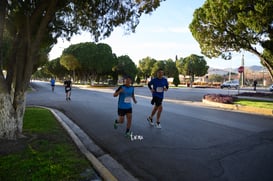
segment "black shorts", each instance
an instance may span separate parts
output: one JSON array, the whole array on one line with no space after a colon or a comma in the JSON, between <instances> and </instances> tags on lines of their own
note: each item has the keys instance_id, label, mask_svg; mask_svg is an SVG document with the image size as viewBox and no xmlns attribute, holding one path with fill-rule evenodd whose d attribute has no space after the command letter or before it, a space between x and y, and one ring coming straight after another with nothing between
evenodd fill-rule
<instances>
[{"instance_id":1,"label":"black shorts","mask_svg":"<svg viewBox=\"0 0 273 181\"><path fill-rule=\"evenodd\" d=\"M124 116L128 113L132 113L132 108L126 109L125 109L118 108L118 115L120 116Z\"/></svg>"},{"instance_id":2,"label":"black shorts","mask_svg":"<svg viewBox=\"0 0 273 181\"><path fill-rule=\"evenodd\" d=\"M66 93L70 91L71 91L71 87L65 87L65 91Z\"/></svg>"},{"instance_id":3,"label":"black shorts","mask_svg":"<svg viewBox=\"0 0 273 181\"><path fill-rule=\"evenodd\" d=\"M162 105L163 98L161 98L154 96L151 101L151 104L154 105L154 103L157 107Z\"/></svg>"}]
</instances>

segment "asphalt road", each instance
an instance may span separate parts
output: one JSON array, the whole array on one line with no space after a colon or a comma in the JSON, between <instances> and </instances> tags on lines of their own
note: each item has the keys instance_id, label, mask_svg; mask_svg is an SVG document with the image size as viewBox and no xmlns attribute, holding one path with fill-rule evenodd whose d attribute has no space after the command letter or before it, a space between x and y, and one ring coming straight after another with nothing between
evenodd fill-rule
<instances>
[{"instance_id":1,"label":"asphalt road","mask_svg":"<svg viewBox=\"0 0 273 181\"><path fill-rule=\"evenodd\" d=\"M37 91L27 94L27 105L39 105L51 107L59 110L63 112L89 135L104 151L108 153L120 163L133 175L140 180L149 180L195 181L214 180L218 181L227 180L261 180L265 181L273 180L273 119L269 116L263 116L210 108L202 106L199 104L187 104L191 101L201 101L203 94L221 91L224 93L236 93L236 90L221 90L188 88L184 89L170 89L166 94L166 99L164 103L164 110L161 117L162 129L157 129L148 125L146 118L150 113L152 106L150 103L150 94L147 88L136 88L135 92L137 96L138 103L133 106L133 121L132 130L135 139L133 141L124 137L125 125L120 126L117 130L113 130L113 121L117 116L117 99L112 96L113 90L98 89L86 90L77 88L73 88L70 102L65 101L65 95L63 86L56 86L55 92L51 92L50 84L41 82L34 82L33 85Z\"/></svg>"}]
</instances>

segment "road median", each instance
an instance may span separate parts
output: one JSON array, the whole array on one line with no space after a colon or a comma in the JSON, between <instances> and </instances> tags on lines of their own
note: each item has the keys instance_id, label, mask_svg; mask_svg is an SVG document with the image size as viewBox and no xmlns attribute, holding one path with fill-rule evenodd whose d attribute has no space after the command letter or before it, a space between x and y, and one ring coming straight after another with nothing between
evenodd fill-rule
<instances>
[{"instance_id":1,"label":"road median","mask_svg":"<svg viewBox=\"0 0 273 181\"><path fill-rule=\"evenodd\" d=\"M273 109L263 108L254 107L250 106L244 106L237 104L225 104L211 101L205 100L207 99L202 99L202 101L204 104L216 107L227 109L235 110L249 113L254 114L264 115L273 116Z\"/></svg>"}]
</instances>

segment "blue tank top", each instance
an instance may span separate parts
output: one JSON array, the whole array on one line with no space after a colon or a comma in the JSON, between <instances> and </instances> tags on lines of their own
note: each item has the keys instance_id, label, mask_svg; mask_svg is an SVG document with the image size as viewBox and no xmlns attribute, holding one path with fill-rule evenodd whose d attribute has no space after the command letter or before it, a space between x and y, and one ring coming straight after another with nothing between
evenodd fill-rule
<instances>
[{"instance_id":1,"label":"blue tank top","mask_svg":"<svg viewBox=\"0 0 273 181\"><path fill-rule=\"evenodd\" d=\"M118 108L123 109L128 109L132 108L132 103L131 105L132 97L134 94L134 87L132 86L127 86L124 85L120 86L117 90L117 91L122 88L123 90L124 91L119 94L118 107Z\"/></svg>"}]
</instances>

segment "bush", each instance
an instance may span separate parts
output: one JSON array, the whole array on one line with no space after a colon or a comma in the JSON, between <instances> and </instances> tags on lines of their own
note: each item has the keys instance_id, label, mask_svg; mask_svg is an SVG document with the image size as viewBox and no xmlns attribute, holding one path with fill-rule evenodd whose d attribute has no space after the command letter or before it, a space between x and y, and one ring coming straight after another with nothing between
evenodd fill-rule
<instances>
[{"instance_id":1,"label":"bush","mask_svg":"<svg viewBox=\"0 0 273 181\"><path fill-rule=\"evenodd\" d=\"M203 99L214 102L222 103L227 104L233 104L233 103L237 98L233 96L229 95L215 94L207 94L203 96Z\"/></svg>"},{"instance_id":2,"label":"bush","mask_svg":"<svg viewBox=\"0 0 273 181\"><path fill-rule=\"evenodd\" d=\"M173 84L177 87L180 83L180 81L178 77L176 75L173 80Z\"/></svg>"}]
</instances>

